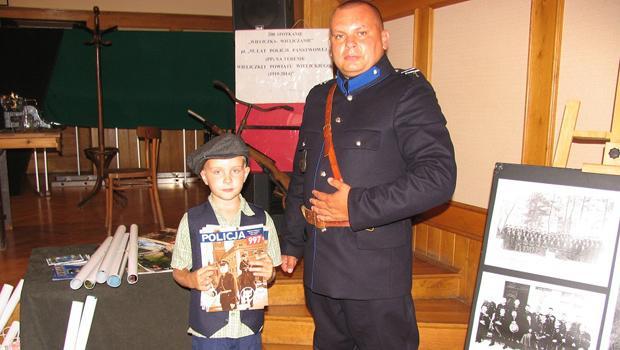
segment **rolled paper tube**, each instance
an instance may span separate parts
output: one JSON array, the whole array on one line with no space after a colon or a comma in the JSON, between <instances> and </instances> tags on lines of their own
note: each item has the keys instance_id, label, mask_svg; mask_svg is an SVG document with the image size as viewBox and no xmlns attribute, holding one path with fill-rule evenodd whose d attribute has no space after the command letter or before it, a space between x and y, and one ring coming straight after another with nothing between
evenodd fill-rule
<instances>
[{"instance_id":1,"label":"rolled paper tube","mask_svg":"<svg viewBox=\"0 0 620 350\"><path fill-rule=\"evenodd\" d=\"M97 265L95 269L92 270L88 276L84 281L83 284L86 289L93 289L97 283L96 278L97 275L103 259L101 259Z\"/></svg>"},{"instance_id":2,"label":"rolled paper tube","mask_svg":"<svg viewBox=\"0 0 620 350\"><path fill-rule=\"evenodd\" d=\"M121 264L123 266L123 261L125 254L127 242L129 237L129 233L124 233L121 242L115 255L115 257L110 267L108 276L107 280L107 284L112 287L118 287L121 283L121 279L119 275L123 275L120 271Z\"/></svg>"},{"instance_id":3,"label":"rolled paper tube","mask_svg":"<svg viewBox=\"0 0 620 350\"><path fill-rule=\"evenodd\" d=\"M127 282L130 284L135 284L138 279L137 267L138 253L138 227L135 223L130 226L130 236L128 244L128 255Z\"/></svg>"},{"instance_id":4,"label":"rolled paper tube","mask_svg":"<svg viewBox=\"0 0 620 350\"><path fill-rule=\"evenodd\" d=\"M115 277L118 277L118 280L119 281L115 282L119 284L116 286L120 286L122 279L127 263L128 257L128 253L127 248L124 253L122 261L118 274L115 275ZM110 284L110 277L108 280L108 284L109 284L114 287L116 287Z\"/></svg>"},{"instance_id":5,"label":"rolled paper tube","mask_svg":"<svg viewBox=\"0 0 620 350\"><path fill-rule=\"evenodd\" d=\"M18 284L13 291L8 301L6 306L3 311L0 317L0 329L4 329L9 319L20 300L21 295L21 291L23 287L24 280L22 278Z\"/></svg>"},{"instance_id":6,"label":"rolled paper tube","mask_svg":"<svg viewBox=\"0 0 620 350\"><path fill-rule=\"evenodd\" d=\"M97 272L102 261L109 247L112 240L112 236L108 236L92 255L88 262L82 267L76 277L72 279L70 283L70 287L75 290L79 289L90 274L93 270Z\"/></svg>"},{"instance_id":7,"label":"rolled paper tube","mask_svg":"<svg viewBox=\"0 0 620 350\"><path fill-rule=\"evenodd\" d=\"M126 231L126 227L124 225L120 225L116 230L112 242L108 251L105 255L98 272L97 271L96 280L99 283L104 283L106 282L116 255L119 245L121 244L122 238Z\"/></svg>"},{"instance_id":8,"label":"rolled paper tube","mask_svg":"<svg viewBox=\"0 0 620 350\"><path fill-rule=\"evenodd\" d=\"M9 346L13 343L19 332L20 326L20 322L18 321L13 321L7 333L6 334L1 346Z\"/></svg>"},{"instance_id":9,"label":"rolled paper tube","mask_svg":"<svg viewBox=\"0 0 620 350\"><path fill-rule=\"evenodd\" d=\"M63 350L74 350L75 348L81 317L84 303L79 301L73 301L71 307L65 338Z\"/></svg>"},{"instance_id":10,"label":"rolled paper tube","mask_svg":"<svg viewBox=\"0 0 620 350\"><path fill-rule=\"evenodd\" d=\"M12 285L8 284L4 284L2 289L0 292L0 315L2 315L3 311L7 304L11 294L14 288Z\"/></svg>"},{"instance_id":11,"label":"rolled paper tube","mask_svg":"<svg viewBox=\"0 0 620 350\"><path fill-rule=\"evenodd\" d=\"M87 343L96 306L97 298L89 295L86 299L83 310L82 316L80 322L77 338L75 349L78 350L85 350Z\"/></svg>"}]
</instances>

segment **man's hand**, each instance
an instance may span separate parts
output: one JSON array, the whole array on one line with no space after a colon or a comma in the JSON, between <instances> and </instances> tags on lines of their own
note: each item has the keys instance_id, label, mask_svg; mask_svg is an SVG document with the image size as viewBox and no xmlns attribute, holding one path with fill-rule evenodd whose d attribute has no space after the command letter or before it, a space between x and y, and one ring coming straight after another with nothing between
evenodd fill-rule
<instances>
[{"instance_id":1,"label":"man's hand","mask_svg":"<svg viewBox=\"0 0 620 350\"><path fill-rule=\"evenodd\" d=\"M292 273L298 261L298 260L295 256L282 255L282 262L281 267L283 271L288 273Z\"/></svg>"},{"instance_id":2,"label":"man's hand","mask_svg":"<svg viewBox=\"0 0 620 350\"><path fill-rule=\"evenodd\" d=\"M310 202L312 205L312 210L317 214L317 218L325 222L334 221L349 221L348 206L348 195L351 188L348 184L330 177L327 182L338 190L331 194L313 190L312 193L315 198L311 198Z\"/></svg>"}]
</instances>

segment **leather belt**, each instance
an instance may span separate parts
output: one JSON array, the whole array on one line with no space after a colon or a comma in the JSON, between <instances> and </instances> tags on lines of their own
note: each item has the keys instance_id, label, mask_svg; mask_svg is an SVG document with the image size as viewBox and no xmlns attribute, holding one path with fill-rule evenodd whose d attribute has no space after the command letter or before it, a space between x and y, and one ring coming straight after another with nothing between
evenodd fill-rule
<instances>
[{"instance_id":1,"label":"leather belt","mask_svg":"<svg viewBox=\"0 0 620 350\"><path fill-rule=\"evenodd\" d=\"M350 227L349 221L324 221L317 218L317 214L303 205L302 204L301 209L302 214L307 222L312 225L319 229L324 230L328 227Z\"/></svg>"}]
</instances>

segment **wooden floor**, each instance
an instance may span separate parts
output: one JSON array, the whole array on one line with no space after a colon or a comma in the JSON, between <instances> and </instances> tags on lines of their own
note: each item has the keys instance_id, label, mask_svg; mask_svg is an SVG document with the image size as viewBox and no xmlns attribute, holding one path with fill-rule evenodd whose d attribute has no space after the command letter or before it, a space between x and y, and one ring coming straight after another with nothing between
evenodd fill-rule
<instances>
[{"instance_id":1,"label":"wooden floor","mask_svg":"<svg viewBox=\"0 0 620 350\"><path fill-rule=\"evenodd\" d=\"M26 183L20 195L11 197L13 224L13 230L7 231L7 249L0 252L0 285L4 283L16 284L25 274L31 250L36 247L53 246L62 246L87 243L101 243L107 234L104 227L105 213L105 204L104 191L98 194L82 208L77 208L77 203L88 194L90 188L76 187L52 188L51 197L40 197L35 193L30 185ZM209 191L200 183L191 183L188 189L172 184L160 185L160 194L166 227L176 228L181 217L187 209L205 200ZM127 191L128 203L123 209L115 205L113 227L122 224L128 225L135 223L139 225L140 232L151 232L157 228L150 208L148 191Z\"/></svg>"}]
</instances>

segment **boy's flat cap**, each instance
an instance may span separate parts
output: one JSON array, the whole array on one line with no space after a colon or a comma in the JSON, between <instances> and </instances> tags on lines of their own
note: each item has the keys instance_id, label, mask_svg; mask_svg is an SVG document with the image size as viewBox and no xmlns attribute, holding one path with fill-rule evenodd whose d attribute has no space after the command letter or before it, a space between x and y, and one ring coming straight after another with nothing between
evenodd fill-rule
<instances>
[{"instance_id":1,"label":"boy's flat cap","mask_svg":"<svg viewBox=\"0 0 620 350\"><path fill-rule=\"evenodd\" d=\"M226 133L213 138L198 148L187 156L187 163L191 170L197 175L199 175L203 167L206 160L211 159L224 159L233 158L239 156L244 156L247 162L249 155L249 151L247 146L239 136L233 134Z\"/></svg>"}]
</instances>

